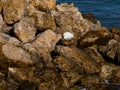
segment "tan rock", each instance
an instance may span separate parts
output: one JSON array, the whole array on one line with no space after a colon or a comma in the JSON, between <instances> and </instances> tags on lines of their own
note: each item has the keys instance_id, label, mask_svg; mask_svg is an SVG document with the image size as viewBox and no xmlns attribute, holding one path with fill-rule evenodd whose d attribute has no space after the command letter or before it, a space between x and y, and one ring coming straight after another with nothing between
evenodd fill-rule
<instances>
[{"instance_id":1,"label":"tan rock","mask_svg":"<svg viewBox=\"0 0 120 90\"><path fill-rule=\"evenodd\" d=\"M6 25L6 24L3 20L2 14L0 14L0 31L4 33L9 33L9 31L13 28L11 27Z\"/></svg>"},{"instance_id":2,"label":"tan rock","mask_svg":"<svg viewBox=\"0 0 120 90\"><path fill-rule=\"evenodd\" d=\"M0 13L2 13L3 5L3 0L0 0Z\"/></svg>"},{"instance_id":3,"label":"tan rock","mask_svg":"<svg viewBox=\"0 0 120 90\"><path fill-rule=\"evenodd\" d=\"M104 28L99 28L98 30L94 30L88 31L85 35L80 38L78 45L80 48L87 47L91 46L95 44L100 45L106 45L110 39L111 35L108 30L107 30Z\"/></svg>"},{"instance_id":4,"label":"tan rock","mask_svg":"<svg viewBox=\"0 0 120 90\"><path fill-rule=\"evenodd\" d=\"M56 27L55 21L53 16L49 15L50 14L41 13L37 13L33 15L34 20L35 18L36 25L39 30L43 30L48 29L54 30Z\"/></svg>"},{"instance_id":5,"label":"tan rock","mask_svg":"<svg viewBox=\"0 0 120 90\"><path fill-rule=\"evenodd\" d=\"M56 43L61 39L61 35L55 33L51 30L46 30L46 31L38 35L35 41L32 43L35 49L37 50L38 56L45 58L44 59L45 64L49 66L53 66L51 62L52 59L50 55L50 52L54 50L55 48Z\"/></svg>"},{"instance_id":6,"label":"tan rock","mask_svg":"<svg viewBox=\"0 0 120 90\"><path fill-rule=\"evenodd\" d=\"M16 45L12 43L8 43L2 46L0 52L1 52L0 55L3 57L0 58L0 62L2 65L3 61L8 65L6 66L17 67L24 67L35 64L38 60L37 58L31 58L35 56L31 56L29 53L19 46Z\"/></svg>"},{"instance_id":7,"label":"tan rock","mask_svg":"<svg viewBox=\"0 0 120 90\"><path fill-rule=\"evenodd\" d=\"M44 30L49 29L53 30L56 29L56 24L54 18L51 14L47 14L44 12L36 10L34 6L30 5L29 5L26 10L27 15L28 15L34 18L36 27L39 29L37 30Z\"/></svg>"},{"instance_id":8,"label":"tan rock","mask_svg":"<svg viewBox=\"0 0 120 90\"><path fill-rule=\"evenodd\" d=\"M101 64L105 62L104 58L102 56L98 51L98 49L97 51L98 47L99 46L96 45L83 49L86 53L96 60L97 63Z\"/></svg>"},{"instance_id":9,"label":"tan rock","mask_svg":"<svg viewBox=\"0 0 120 90\"><path fill-rule=\"evenodd\" d=\"M39 10L47 11L48 10L54 10L56 5L56 0L32 0L29 2Z\"/></svg>"},{"instance_id":10,"label":"tan rock","mask_svg":"<svg viewBox=\"0 0 120 90\"><path fill-rule=\"evenodd\" d=\"M33 43L33 45L38 49L36 50L42 49L40 48L46 49L47 52L51 52L53 49L54 51L55 45L61 38L61 35L59 34L57 34L51 30L46 30L46 31L38 35L36 39Z\"/></svg>"},{"instance_id":11,"label":"tan rock","mask_svg":"<svg viewBox=\"0 0 120 90\"><path fill-rule=\"evenodd\" d=\"M61 46L57 46L57 50L59 54L60 53L61 56L66 58L67 59L68 59L76 63L76 66L82 74L84 72L89 73L99 73L100 69L98 64L96 63L94 59L81 50L77 49L79 48L71 47Z\"/></svg>"},{"instance_id":12,"label":"tan rock","mask_svg":"<svg viewBox=\"0 0 120 90\"><path fill-rule=\"evenodd\" d=\"M5 0L4 3L3 9L4 19L7 24L12 24L19 20L23 17L24 14L25 2L24 0Z\"/></svg>"},{"instance_id":13,"label":"tan rock","mask_svg":"<svg viewBox=\"0 0 120 90\"><path fill-rule=\"evenodd\" d=\"M1 28L4 23L3 18L1 13L0 16L0 30Z\"/></svg>"},{"instance_id":14,"label":"tan rock","mask_svg":"<svg viewBox=\"0 0 120 90\"><path fill-rule=\"evenodd\" d=\"M57 68L58 68L62 71L72 71L72 69L75 70L76 69L75 66L75 62L73 61L60 56L56 58L55 58L54 62Z\"/></svg>"},{"instance_id":15,"label":"tan rock","mask_svg":"<svg viewBox=\"0 0 120 90\"><path fill-rule=\"evenodd\" d=\"M23 18L19 21L21 22L16 23L14 27L14 30L15 34L18 38L20 40L23 42L30 42L34 40L35 39L36 29L34 25L35 25L35 22L33 18L26 17L24 18Z\"/></svg>"},{"instance_id":16,"label":"tan rock","mask_svg":"<svg viewBox=\"0 0 120 90\"><path fill-rule=\"evenodd\" d=\"M3 33L0 32L0 45L4 45L8 43L12 43L17 45L21 42L19 40L13 37L12 37L7 34Z\"/></svg>"}]
</instances>

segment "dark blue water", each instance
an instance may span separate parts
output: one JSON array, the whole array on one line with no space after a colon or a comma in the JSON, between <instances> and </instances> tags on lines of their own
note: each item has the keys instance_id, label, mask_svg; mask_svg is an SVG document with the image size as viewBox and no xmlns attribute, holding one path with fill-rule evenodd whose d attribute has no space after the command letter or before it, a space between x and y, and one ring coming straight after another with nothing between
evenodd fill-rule
<instances>
[{"instance_id":1,"label":"dark blue water","mask_svg":"<svg viewBox=\"0 0 120 90\"><path fill-rule=\"evenodd\" d=\"M69 3L74 2L74 5L79 8L80 12L85 13L90 13L94 14L95 18L98 20L100 20L103 26L108 26L110 28L114 26L119 27L120 29L120 0L57 0L57 3L65 3L65 2Z\"/></svg>"}]
</instances>

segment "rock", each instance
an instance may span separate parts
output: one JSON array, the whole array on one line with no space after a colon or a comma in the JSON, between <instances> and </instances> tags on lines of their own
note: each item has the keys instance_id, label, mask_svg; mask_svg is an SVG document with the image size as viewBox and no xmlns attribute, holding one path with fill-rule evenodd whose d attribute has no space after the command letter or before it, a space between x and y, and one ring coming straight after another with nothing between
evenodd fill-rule
<instances>
[{"instance_id":1,"label":"rock","mask_svg":"<svg viewBox=\"0 0 120 90\"><path fill-rule=\"evenodd\" d=\"M57 68L58 68L62 71L73 71L71 70L76 69L74 68L75 66L75 62L71 60L67 59L63 57L59 57L61 56L57 57L56 57L54 61L55 64Z\"/></svg>"},{"instance_id":2,"label":"rock","mask_svg":"<svg viewBox=\"0 0 120 90\"><path fill-rule=\"evenodd\" d=\"M39 10L47 11L48 10L55 10L56 2L56 0L31 0L30 3Z\"/></svg>"},{"instance_id":3,"label":"rock","mask_svg":"<svg viewBox=\"0 0 120 90\"><path fill-rule=\"evenodd\" d=\"M80 75L78 73L72 72L63 72L62 71L61 76L63 80L63 86L69 88L73 86L76 82L80 80Z\"/></svg>"},{"instance_id":4,"label":"rock","mask_svg":"<svg viewBox=\"0 0 120 90\"><path fill-rule=\"evenodd\" d=\"M106 61L107 61L117 64L118 66L120 61L119 60L119 54L120 46L119 48L120 45L118 41L114 39L111 39L106 46L99 46L98 51L102 54Z\"/></svg>"},{"instance_id":5,"label":"rock","mask_svg":"<svg viewBox=\"0 0 120 90\"><path fill-rule=\"evenodd\" d=\"M25 1L23 0L5 0L4 3L3 9L4 19L7 24L12 24L16 22L21 19L24 15Z\"/></svg>"},{"instance_id":6,"label":"rock","mask_svg":"<svg viewBox=\"0 0 120 90\"><path fill-rule=\"evenodd\" d=\"M98 64L96 63L94 59L81 50L77 48L73 47L59 46L57 46L57 50L59 54L63 57L65 57L65 58L70 60L76 63L76 65L75 66L79 69L80 73L86 72L87 73L99 73L100 69Z\"/></svg>"},{"instance_id":7,"label":"rock","mask_svg":"<svg viewBox=\"0 0 120 90\"><path fill-rule=\"evenodd\" d=\"M38 35L35 41L32 43L35 48L36 49L39 56L44 58L44 63L45 61L46 65L51 66L49 65L53 66L51 62L51 59L50 52L52 52L55 48L56 43L61 39L61 35L59 34L54 33L52 30L46 30L46 31Z\"/></svg>"},{"instance_id":8,"label":"rock","mask_svg":"<svg viewBox=\"0 0 120 90\"><path fill-rule=\"evenodd\" d=\"M0 16L0 30L1 28L4 23L3 18L1 13Z\"/></svg>"},{"instance_id":9,"label":"rock","mask_svg":"<svg viewBox=\"0 0 120 90\"><path fill-rule=\"evenodd\" d=\"M12 43L17 45L21 42L15 38L10 36L7 34L0 32L0 46L3 45L7 44L8 43Z\"/></svg>"},{"instance_id":10,"label":"rock","mask_svg":"<svg viewBox=\"0 0 120 90\"><path fill-rule=\"evenodd\" d=\"M36 29L34 25L35 25L35 23L34 19L29 17L24 17L26 18L23 18L19 21L21 22L19 22L14 25L14 32L15 34L18 38L20 40L23 42L30 42L34 40L35 39Z\"/></svg>"},{"instance_id":11,"label":"rock","mask_svg":"<svg viewBox=\"0 0 120 90\"><path fill-rule=\"evenodd\" d=\"M115 73L114 72L118 70L118 67L113 64L108 64L110 63L102 65L100 75L101 78L109 80L113 77Z\"/></svg>"},{"instance_id":12,"label":"rock","mask_svg":"<svg viewBox=\"0 0 120 90\"><path fill-rule=\"evenodd\" d=\"M4 79L0 79L0 89L3 90L7 90L7 87L5 79L3 78Z\"/></svg>"},{"instance_id":13,"label":"rock","mask_svg":"<svg viewBox=\"0 0 120 90\"><path fill-rule=\"evenodd\" d=\"M49 29L54 30L56 27L55 21L53 16L49 15L50 14L46 14L42 12L40 13L33 14L33 18L35 19L36 25L39 31L40 30L44 30Z\"/></svg>"},{"instance_id":14,"label":"rock","mask_svg":"<svg viewBox=\"0 0 120 90\"><path fill-rule=\"evenodd\" d=\"M0 0L0 13L2 13L3 5L3 0Z\"/></svg>"},{"instance_id":15,"label":"rock","mask_svg":"<svg viewBox=\"0 0 120 90\"><path fill-rule=\"evenodd\" d=\"M34 75L35 67L19 68L13 68L9 67L8 71L9 69L8 74L9 81L10 79L16 82L17 81L21 82L28 81L33 83L36 82L37 84L38 81ZM39 82L40 84L40 80L39 78ZM32 81L32 79L33 79L33 80Z\"/></svg>"},{"instance_id":16,"label":"rock","mask_svg":"<svg viewBox=\"0 0 120 90\"><path fill-rule=\"evenodd\" d=\"M2 15L0 13L0 31L4 33L9 33L12 28L12 27L7 26L3 19Z\"/></svg>"},{"instance_id":17,"label":"rock","mask_svg":"<svg viewBox=\"0 0 120 90\"><path fill-rule=\"evenodd\" d=\"M78 43L78 47L81 48L83 48L91 46L95 44L100 45L106 45L110 39L111 35L110 35L109 31L104 28L100 28L99 30L93 30L89 31L82 37L80 39Z\"/></svg>"},{"instance_id":18,"label":"rock","mask_svg":"<svg viewBox=\"0 0 120 90\"><path fill-rule=\"evenodd\" d=\"M54 50L55 46L56 43L61 39L61 35L59 34L54 33L52 30L46 30L46 31L38 35L35 41L32 43L36 48L37 50L44 48L42 49L47 49L44 51L50 52ZM41 47L42 47L43 48L41 48Z\"/></svg>"},{"instance_id":19,"label":"rock","mask_svg":"<svg viewBox=\"0 0 120 90\"><path fill-rule=\"evenodd\" d=\"M110 30L112 35L116 35L120 33L119 29L120 28L114 27Z\"/></svg>"},{"instance_id":20,"label":"rock","mask_svg":"<svg viewBox=\"0 0 120 90\"><path fill-rule=\"evenodd\" d=\"M86 19L95 24L98 22L96 21L94 16L92 15L94 14L82 14L83 18Z\"/></svg>"},{"instance_id":21,"label":"rock","mask_svg":"<svg viewBox=\"0 0 120 90\"><path fill-rule=\"evenodd\" d=\"M96 62L100 64L100 65L105 62L104 58L102 56L98 51L98 49L97 51L98 47L99 46L96 45L86 48L83 49L84 51L85 52L93 58L95 58L93 59L97 61Z\"/></svg>"},{"instance_id":22,"label":"rock","mask_svg":"<svg viewBox=\"0 0 120 90\"><path fill-rule=\"evenodd\" d=\"M73 16L75 20L79 19L77 20L82 20L83 19L82 15L79 11L77 7L74 7L74 4L72 3L69 5L66 3L58 5L56 7L59 12L63 12L67 13L68 12L73 13Z\"/></svg>"},{"instance_id":23,"label":"rock","mask_svg":"<svg viewBox=\"0 0 120 90\"><path fill-rule=\"evenodd\" d=\"M0 63L2 64L3 63L7 63L7 66L16 67L24 67L35 64L38 60L36 57L35 59L33 55L32 57L29 53L19 46L12 43L8 43L2 46L1 47L0 53L1 51L0 55L2 55L2 57L0 59L1 60Z\"/></svg>"},{"instance_id":24,"label":"rock","mask_svg":"<svg viewBox=\"0 0 120 90\"><path fill-rule=\"evenodd\" d=\"M44 30L49 29L53 30L56 29L56 24L53 16L49 14L47 14L44 12L36 10L31 4L29 7L28 5L26 12L29 16L34 18L36 27L39 29L37 30Z\"/></svg>"},{"instance_id":25,"label":"rock","mask_svg":"<svg viewBox=\"0 0 120 90\"><path fill-rule=\"evenodd\" d=\"M92 85L93 84L95 84L104 83L102 79L100 79L102 78L98 76L93 74L92 75L88 75L84 74L85 75L81 75L79 82L81 82L81 85L84 85L84 87L88 87ZM94 86L93 85L93 87L94 87Z\"/></svg>"}]
</instances>

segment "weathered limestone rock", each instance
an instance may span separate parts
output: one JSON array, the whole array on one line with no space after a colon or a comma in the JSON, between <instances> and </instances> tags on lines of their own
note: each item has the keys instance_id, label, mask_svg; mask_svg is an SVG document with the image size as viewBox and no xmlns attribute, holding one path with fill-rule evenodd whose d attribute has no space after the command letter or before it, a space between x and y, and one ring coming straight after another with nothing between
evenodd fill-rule
<instances>
[{"instance_id":1,"label":"weathered limestone rock","mask_svg":"<svg viewBox=\"0 0 120 90\"><path fill-rule=\"evenodd\" d=\"M89 55L96 60L97 63L101 64L105 62L104 58L102 56L98 51L98 49L97 51L98 47L99 46L96 45L83 49L84 51L85 52Z\"/></svg>"},{"instance_id":2,"label":"weathered limestone rock","mask_svg":"<svg viewBox=\"0 0 120 90\"><path fill-rule=\"evenodd\" d=\"M119 28L115 27L114 26L111 30L111 34L114 35L120 34L120 32Z\"/></svg>"},{"instance_id":3,"label":"weathered limestone rock","mask_svg":"<svg viewBox=\"0 0 120 90\"><path fill-rule=\"evenodd\" d=\"M4 20L3 22L3 18L1 14L0 15L0 31L4 33L9 33L9 32L12 28L13 27L8 27L5 22Z\"/></svg>"},{"instance_id":4,"label":"weathered limestone rock","mask_svg":"<svg viewBox=\"0 0 120 90\"><path fill-rule=\"evenodd\" d=\"M1 28L4 23L3 18L1 13L0 16L0 30Z\"/></svg>"},{"instance_id":5,"label":"weathered limestone rock","mask_svg":"<svg viewBox=\"0 0 120 90\"><path fill-rule=\"evenodd\" d=\"M54 33L52 30L46 30L46 31L38 35L35 41L32 43L36 48L38 50L44 48L42 49L47 49L44 51L50 52L54 50L55 46L56 43L61 39L61 35L59 34Z\"/></svg>"},{"instance_id":6,"label":"weathered limestone rock","mask_svg":"<svg viewBox=\"0 0 120 90\"><path fill-rule=\"evenodd\" d=\"M78 8L74 7L74 4L72 3L69 5L66 3L58 5L56 7L59 12L69 12L73 13L73 17L77 20L77 19L82 20L83 19L82 15L79 11Z\"/></svg>"},{"instance_id":7,"label":"weathered limestone rock","mask_svg":"<svg viewBox=\"0 0 120 90\"><path fill-rule=\"evenodd\" d=\"M47 14L44 12L36 10L32 5L29 5L27 8L26 13L30 16L34 18L35 22L35 24L38 30L42 30L51 29L52 30L56 29L56 24L53 16L49 14Z\"/></svg>"},{"instance_id":8,"label":"weathered limestone rock","mask_svg":"<svg viewBox=\"0 0 120 90\"><path fill-rule=\"evenodd\" d=\"M25 9L24 5L25 7L25 1L23 0L5 0L4 3L3 9L4 19L7 24L12 24L19 20L23 17L24 13L24 7Z\"/></svg>"},{"instance_id":9,"label":"weathered limestone rock","mask_svg":"<svg viewBox=\"0 0 120 90\"><path fill-rule=\"evenodd\" d=\"M35 41L32 42L34 43L32 43L35 49L36 49L39 56L44 58L44 62L47 64L45 65L52 66L51 61L52 57L51 59L50 52L52 52L53 51L57 42L61 39L61 35L59 34L54 33L52 30L47 30L41 34L38 35Z\"/></svg>"},{"instance_id":10,"label":"weathered limestone rock","mask_svg":"<svg viewBox=\"0 0 120 90\"><path fill-rule=\"evenodd\" d=\"M111 62L115 64L120 65L120 45L119 41L120 39L118 35L116 35L115 34L114 39L111 39L106 46L99 46L98 50L102 55L105 59L107 61Z\"/></svg>"},{"instance_id":11,"label":"weathered limestone rock","mask_svg":"<svg viewBox=\"0 0 120 90\"><path fill-rule=\"evenodd\" d=\"M0 33L0 45L4 45L8 43L12 43L17 45L21 42L19 40L13 37L9 36L9 35L4 33Z\"/></svg>"},{"instance_id":12,"label":"weathered limestone rock","mask_svg":"<svg viewBox=\"0 0 120 90\"><path fill-rule=\"evenodd\" d=\"M59 52L61 56L66 58L67 59L68 59L76 63L77 68L79 68L80 72L83 73L83 72L90 73L99 73L100 69L99 66L92 57L89 56L84 52L83 51L78 49L74 47L59 46L57 46L57 51Z\"/></svg>"},{"instance_id":13,"label":"weathered limestone rock","mask_svg":"<svg viewBox=\"0 0 120 90\"><path fill-rule=\"evenodd\" d=\"M8 43L6 44L2 46L1 45L1 49L0 52L2 53L0 53L2 57L1 56L0 61L1 65L3 63L7 63L7 66L16 67L24 67L35 64L38 60L38 59L33 56L32 57L29 53L19 46L12 43Z\"/></svg>"},{"instance_id":14,"label":"weathered limestone rock","mask_svg":"<svg viewBox=\"0 0 120 90\"><path fill-rule=\"evenodd\" d=\"M16 23L14 27L14 30L15 34L19 39L20 40L23 42L30 42L34 40L35 38L36 30L35 26L35 22L33 18L27 17L23 18L19 21L21 22Z\"/></svg>"},{"instance_id":15,"label":"weathered limestone rock","mask_svg":"<svg viewBox=\"0 0 120 90\"><path fill-rule=\"evenodd\" d=\"M2 13L3 5L3 0L0 0L0 13Z\"/></svg>"},{"instance_id":16,"label":"weathered limestone rock","mask_svg":"<svg viewBox=\"0 0 120 90\"><path fill-rule=\"evenodd\" d=\"M93 23L96 24L97 22L95 19L94 15L92 14L82 14L83 18L88 20Z\"/></svg>"},{"instance_id":17,"label":"weathered limestone rock","mask_svg":"<svg viewBox=\"0 0 120 90\"><path fill-rule=\"evenodd\" d=\"M47 11L48 10L54 10L55 9L56 1L57 0L32 0L29 2L39 10Z\"/></svg>"},{"instance_id":18,"label":"weathered limestone rock","mask_svg":"<svg viewBox=\"0 0 120 90\"><path fill-rule=\"evenodd\" d=\"M75 69L75 62L73 61L60 56L56 58L55 58L54 62L57 68L58 68L62 71L72 71L72 69Z\"/></svg>"},{"instance_id":19,"label":"weathered limestone rock","mask_svg":"<svg viewBox=\"0 0 120 90\"><path fill-rule=\"evenodd\" d=\"M117 71L119 68L113 64L111 64L107 63L109 64L104 64L101 68L100 76L101 78L109 80L114 76L116 70Z\"/></svg>"},{"instance_id":20,"label":"weathered limestone rock","mask_svg":"<svg viewBox=\"0 0 120 90\"><path fill-rule=\"evenodd\" d=\"M111 36L109 32L109 31L104 28L100 28L99 30L94 30L88 31L85 35L80 38L78 45L80 48L83 48L91 46L95 44L102 45L106 45L108 42Z\"/></svg>"}]
</instances>

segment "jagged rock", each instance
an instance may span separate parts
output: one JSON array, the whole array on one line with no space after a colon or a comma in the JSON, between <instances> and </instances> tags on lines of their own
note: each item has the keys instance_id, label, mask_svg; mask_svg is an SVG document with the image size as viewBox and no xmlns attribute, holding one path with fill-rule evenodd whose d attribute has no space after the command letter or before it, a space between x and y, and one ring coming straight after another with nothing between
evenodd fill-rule
<instances>
[{"instance_id":1,"label":"jagged rock","mask_svg":"<svg viewBox=\"0 0 120 90\"><path fill-rule=\"evenodd\" d=\"M63 72L62 71L61 76L63 80L63 86L69 88L75 84L76 82L80 80L80 75L78 73L72 72Z\"/></svg>"},{"instance_id":2,"label":"jagged rock","mask_svg":"<svg viewBox=\"0 0 120 90\"><path fill-rule=\"evenodd\" d=\"M89 55L96 60L97 63L101 64L105 62L104 58L102 56L98 51L98 49L97 51L98 47L99 46L96 45L83 49L84 51L85 52Z\"/></svg>"},{"instance_id":3,"label":"jagged rock","mask_svg":"<svg viewBox=\"0 0 120 90\"><path fill-rule=\"evenodd\" d=\"M85 72L88 73L99 73L100 69L99 66L92 57L88 56L86 53L79 49L74 47L59 46L57 46L57 50L60 54L61 56L66 58L67 59L71 60L76 63L76 67L80 70L81 73Z\"/></svg>"},{"instance_id":4,"label":"jagged rock","mask_svg":"<svg viewBox=\"0 0 120 90\"><path fill-rule=\"evenodd\" d=\"M114 76L116 70L117 71L119 68L113 64L105 63L107 64L102 65L100 75L101 78L109 80Z\"/></svg>"},{"instance_id":5,"label":"jagged rock","mask_svg":"<svg viewBox=\"0 0 120 90\"><path fill-rule=\"evenodd\" d=\"M111 30L111 34L114 35L120 34L120 32L119 28L115 27L114 26Z\"/></svg>"},{"instance_id":6,"label":"jagged rock","mask_svg":"<svg viewBox=\"0 0 120 90\"><path fill-rule=\"evenodd\" d=\"M60 12L69 12L73 13L73 16L76 21L78 19L81 20L83 19L82 15L79 11L78 8L74 7L74 4L72 3L69 5L66 3L58 5L57 4L56 9Z\"/></svg>"},{"instance_id":7,"label":"jagged rock","mask_svg":"<svg viewBox=\"0 0 120 90\"><path fill-rule=\"evenodd\" d=\"M82 75L81 76L79 82L81 82L81 85L83 85L87 87L92 85L93 84L104 83L100 76L94 75L95 74L89 75L84 74Z\"/></svg>"},{"instance_id":8,"label":"jagged rock","mask_svg":"<svg viewBox=\"0 0 120 90\"><path fill-rule=\"evenodd\" d=\"M14 30L15 34L19 39L20 40L23 42L30 42L34 40L35 38L36 30L35 26L35 22L33 18L27 17L23 18L19 21L21 22L16 23L14 27Z\"/></svg>"},{"instance_id":9,"label":"jagged rock","mask_svg":"<svg viewBox=\"0 0 120 90\"><path fill-rule=\"evenodd\" d=\"M7 44L8 43L12 43L17 45L21 42L15 38L8 35L9 34L1 33L0 31L0 46L3 45Z\"/></svg>"},{"instance_id":10,"label":"jagged rock","mask_svg":"<svg viewBox=\"0 0 120 90\"><path fill-rule=\"evenodd\" d=\"M53 51L55 47L55 45L61 39L61 35L60 34L57 34L52 31L52 30L47 30L45 32L42 33L37 36L36 40L32 43L35 46L37 50L39 50L43 48L43 49L47 49L45 51L50 52ZM43 47L41 48L41 47Z\"/></svg>"},{"instance_id":11,"label":"jagged rock","mask_svg":"<svg viewBox=\"0 0 120 90\"><path fill-rule=\"evenodd\" d=\"M102 54L106 61L112 62L118 65L119 65L120 59L119 55L120 57L119 51L120 53L119 49L120 51L120 44L118 40L119 38L117 40L113 39L110 40L106 46L99 46L98 51Z\"/></svg>"},{"instance_id":12,"label":"jagged rock","mask_svg":"<svg viewBox=\"0 0 120 90\"><path fill-rule=\"evenodd\" d=\"M56 6L57 11L51 11L51 14L55 17L56 25L58 26L56 30L54 31L57 33L59 33L63 35L65 32L69 32L73 33L75 37L74 38L73 40L69 40L67 41L63 39L64 43L68 44L69 45L77 45L77 43L76 43L79 38L85 35L88 31L92 30L96 30L102 26L95 24L94 24L91 22L87 20L83 19L82 15L81 14L78 9L79 8L75 8L73 4L67 5L69 4L61 4ZM74 43L76 44L73 44Z\"/></svg>"},{"instance_id":13,"label":"jagged rock","mask_svg":"<svg viewBox=\"0 0 120 90\"><path fill-rule=\"evenodd\" d=\"M13 28L8 26L7 26L5 22L4 23L3 18L1 14L0 15L0 31L4 33L9 33L9 31Z\"/></svg>"},{"instance_id":14,"label":"jagged rock","mask_svg":"<svg viewBox=\"0 0 120 90\"><path fill-rule=\"evenodd\" d=\"M33 56L32 56L26 51L18 45L16 45L12 43L8 43L6 44L2 46L1 46L0 50L1 48L0 53L1 51L0 55L2 56L0 59L0 63L2 64L3 63L7 63L7 66L16 67L24 67L35 64L38 60L36 56L36 58Z\"/></svg>"},{"instance_id":15,"label":"jagged rock","mask_svg":"<svg viewBox=\"0 0 120 90\"><path fill-rule=\"evenodd\" d=\"M49 29L53 30L57 28L56 27L55 21L53 16L49 14L47 14L44 12L36 10L32 5L31 5L27 7L27 14L32 17L34 18L35 22L35 24L38 30L44 30Z\"/></svg>"},{"instance_id":16,"label":"jagged rock","mask_svg":"<svg viewBox=\"0 0 120 90\"><path fill-rule=\"evenodd\" d=\"M14 82L18 81L21 82L28 81L34 83L40 83L41 80L38 78L36 78L34 71L35 73L35 67L19 68L13 68L9 67L8 72L8 77L9 81L10 79L14 81Z\"/></svg>"},{"instance_id":17,"label":"jagged rock","mask_svg":"<svg viewBox=\"0 0 120 90\"><path fill-rule=\"evenodd\" d=\"M98 30L92 30L88 31L85 35L80 38L78 45L79 48L83 48L91 46L95 44L102 45L106 45L110 39L111 35L108 30L104 29L106 28L101 28Z\"/></svg>"},{"instance_id":18,"label":"jagged rock","mask_svg":"<svg viewBox=\"0 0 120 90\"><path fill-rule=\"evenodd\" d=\"M0 79L0 90L7 90L7 87L5 79L3 78L4 79Z\"/></svg>"},{"instance_id":19,"label":"jagged rock","mask_svg":"<svg viewBox=\"0 0 120 90\"><path fill-rule=\"evenodd\" d=\"M56 58L55 58L54 62L57 68L58 68L62 71L73 71L71 70L76 68L74 68L75 66L75 62L60 56Z\"/></svg>"},{"instance_id":20,"label":"jagged rock","mask_svg":"<svg viewBox=\"0 0 120 90\"><path fill-rule=\"evenodd\" d=\"M0 30L1 28L4 23L3 18L1 13L0 16Z\"/></svg>"},{"instance_id":21,"label":"jagged rock","mask_svg":"<svg viewBox=\"0 0 120 90\"><path fill-rule=\"evenodd\" d=\"M39 56L44 58L44 63L45 61L46 65L50 66L51 64L51 60L50 51L51 53L54 49L57 42L61 39L61 35L59 34L54 33L52 30L46 30L46 31L38 35L35 41L32 42L34 43L32 43L35 48L36 49Z\"/></svg>"},{"instance_id":22,"label":"jagged rock","mask_svg":"<svg viewBox=\"0 0 120 90\"><path fill-rule=\"evenodd\" d=\"M96 21L94 16L92 15L94 14L82 14L83 18L86 19L95 24L98 22Z\"/></svg>"},{"instance_id":23,"label":"jagged rock","mask_svg":"<svg viewBox=\"0 0 120 90\"><path fill-rule=\"evenodd\" d=\"M4 19L7 24L12 24L16 22L22 18L24 14L25 2L24 0L5 0L4 2L3 9Z\"/></svg>"},{"instance_id":24,"label":"jagged rock","mask_svg":"<svg viewBox=\"0 0 120 90\"><path fill-rule=\"evenodd\" d=\"M3 0L0 0L0 13L2 13L3 5Z\"/></svg>"},{"instance_id":25,"label":"jagged rock","mask_svg":"<svg viewBox=\"0 0 120 90\"><path fill-rule=\"evenodd\" d=\"M55 10L56 0L32 0L29 2L39 10L47 11L48 10Z\"/></svg>"}]
</instances>

